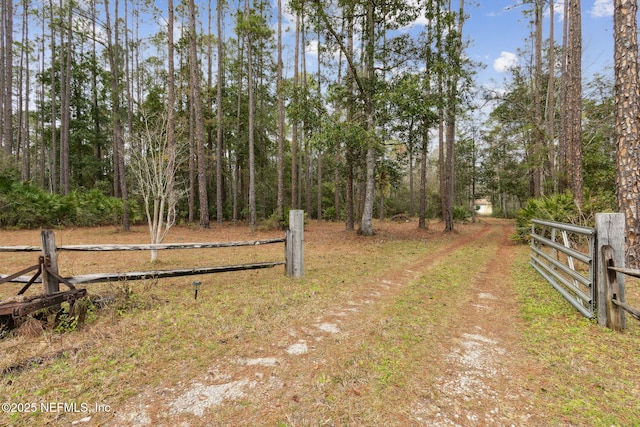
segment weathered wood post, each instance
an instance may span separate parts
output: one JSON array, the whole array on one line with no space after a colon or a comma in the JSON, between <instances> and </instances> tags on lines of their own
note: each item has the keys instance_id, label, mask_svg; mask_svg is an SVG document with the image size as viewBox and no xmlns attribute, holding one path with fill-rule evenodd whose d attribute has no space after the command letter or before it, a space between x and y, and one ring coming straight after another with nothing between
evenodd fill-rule
<instances>
[{"instance_id":1,"label":"weathered wood post","mask_svg":"<svg viewBox=\"0 0 640 427\"><path fill-rule=\"evenodd\" d=\"M286 269L286 276L293 277L299 278L303 276L304 268L304 210L291 210L289 213L289 226L286 232L286 247L285 251Z\"/></svg>"},{"instance_id":2,"label":"weathered wood post","mask_svg":"<svg viewBox=\"0 0 640 427\"><path fill-rule=\"evenodd\" d=\"M625 327L625 311L614 302L614 300L624 302L624 298L619 297L624 294L624 285L621 287L617 277L618 273L607 268L616 266L614 261L615 253L613 249L609 246L602 247L602 260L600 264L606 275L606 280L603 284L605 289L606 302L605 300L606 312L606 326L616 331L622 331Z\"/></svg>"},{"instance_id":3,"label":"weathered wood post","mask_svg":"<svg viewBox=\"0 0 640 427\"><path fill-rule=\"evenodd\" d=\"M41 232L42 252L43 264L52 271L58 274L57 254L56 249L55 236L52 230L44 230ZM59 292L59 281L55 277L51 275L43 268L42 277L44 293L48 295Z\"/></svg>"},{"instance_id":4,"label":"weathered wood post","mask_svg":"<svg viewBox=\"0 0 640 427\"><path fill-rule=\"evenodd\" d=\"M610 301L615 293L615 299L625 302L624 288L625 279L624 274L608 270L609 266L624 268L625 264L625 218L623 213L599 213L595 215L596 231L596 242L595 259L596 277L595 290L598 322L600 326L624 329L626 325L624 311Z\"/></svg>"}]
</instances>

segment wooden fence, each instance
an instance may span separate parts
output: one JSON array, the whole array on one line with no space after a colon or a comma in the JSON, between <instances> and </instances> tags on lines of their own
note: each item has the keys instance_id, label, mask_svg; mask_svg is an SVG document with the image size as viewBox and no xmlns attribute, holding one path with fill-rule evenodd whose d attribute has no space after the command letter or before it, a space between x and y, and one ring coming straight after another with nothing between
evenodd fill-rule
<instances>
[{"instance_id":1,"label":"wooden fence","mask_svg":"<svg viewBox=\"0 0 640 427\"><path fill-rule=\"evenodd\" d=\"M625 269L625 219L622 213L604 213L595 215L595 227L586 234L594 236L590 240L588 249L589 255L585 262L593 279L593 287L588 294L581 293L582 306L577 307L585 316L590 317L596 316L599 324L616 330L624 330L626 326L625 312L640 320L640 310L627 304L625 298L625 275L640 277L640 270ZM556 252L544 253L541 247L545 245L553 249L562 249L555 242L555 238L549 239L541 238L540 233L535 230L535 222L532 231L532 264L539 264L538 258L542 255L545 260L550 262L552 269L559 269L569 274L570 280L564 280L564 285L575 285L576 279L580 279L575 271L568 271L575 266L558 265ZM536 220L537 224L552 228L557 225L558 230L568 227L572 229L577 228L570 225ZM576 253L565 236L563 244L568 261ZM591 311L585 309L587 305L594 307ZM548 280L550 275L540 273ZM581 228L580 233L585 234L585 229ZM560 291L566 297L567 291Z\"/></svg>"},{"instance_id":2,"label":"wooden fence","mask_svg":"<svg viewBox=\"0 0 640 427\"><path fill-rule=\"evenodd\" d=\"M279 265L285 265L286 276L295 277L302 277L304 269L303 247L304 237L304 213L300 210L291 210L289 217L289 226L283 238L237 242L166 244L100 245L72 245L56 246L54 233L50 230L43 230L41 234L42 247L24 246L8 246L0 247L0 252L41 252L38 264L11 275L0 275L0 282L26 283L20 295L33 283L37 281L43 283L43 291L45 295L53 295L60 292L60 282L66 285L72 290L76 289L73 285L124 280L140 280L152 278L161 278L269 268ZM63 251L137 251L217 248L267 245L285 243L285 261L279 261L208 267L200 267L180 269L88 274L63 278L58 273L58 252ZM32 277L23 275L36 270L36 275Z\"/></svg>"}]
</instances>

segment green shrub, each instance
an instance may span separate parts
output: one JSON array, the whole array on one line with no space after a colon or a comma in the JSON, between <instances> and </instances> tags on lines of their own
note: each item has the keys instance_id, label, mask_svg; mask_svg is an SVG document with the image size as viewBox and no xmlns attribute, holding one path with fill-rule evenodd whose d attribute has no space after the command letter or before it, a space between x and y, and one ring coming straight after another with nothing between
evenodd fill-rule
<instances>
[{"instance_id":1,"label":"green shrub","mask_svg":"<svg viewBox=\"0 0 640 427\"><path fill-rule=\"evenodd\" d=\"M589 227L594 226L595 218L595 214L599 212L610 212L614 210L615 206L615 196L605 192L593 195L589 194L585 196L585 200L581 209L575 204L575 200L573 196L569 191L561 194L556 194L535 198L529 199L523 208L521 208L516 217L516 231L515 240L525 243L529 241L529 235L531 231L532 219L539 219Z\"/></svg>"},{"instance_id":2,"label":"green shrub","mask_svg":"<svg viewBox=\"0 0 640 427\"><path fill-rule=\"evenodd\" d=\"M9 190L0 194L0 205L1 209L0 218L0 226L5 227L28 228L34 228L61 225L63 221L73 220L73 211L70 206L66 201L59 197L30 186L21 183L13 182Z\"/></svg>"},{"instance_id":3,"label":"green shrub","mask_svg":"<svg viewBox=\"0 0 640 427\"><path fill-rule=\"evenodd\" d=\"M288 222L283 218L279 217L276 211L267 218L261 220L257 228L262 231L283 230Z\"/></svg>"},{"instance_id":4,"label":"green shrub","mask_svg":"<svg viewBox=\"0 0 640 427\"><path fill-rule=\"evenodd\" d=\"M468 221L471 216L471 212L469 208L464 206L453 206L453 217L454 221L463 222L464 222Z\"/></svg>"},{"instance_id":5,"label":"green shrub","mask_svg":"<svg viewBox=\"0 0 640 427\"><path fill-rule=\"evenodd\" d=\"M92 226L117 224L121 221L123 207L121 199L107 196L97 189L84 192L75 191L66 196L56 195L32 186L15 181L10 182L6 179L0 179L0 227L7 228L22 228L29 229L45 227L74 226ZM131 223L141 222L142 217L139 205L134 199L130 203Z\"/></svg>"},{"instance_id":6,"label":"green shrub","mask_svg":"<svg viewBox=\"0 0 640 427\"><path fill-rule=\"evenodd\" d=\"M97 189L93 189L85 192L75 191L66 197L73 203L75 210L75 225L82 226L88 226L107 225L119 223L122 217L122 200L117 198L107 196Z\"/></svg>"}]
</instances>

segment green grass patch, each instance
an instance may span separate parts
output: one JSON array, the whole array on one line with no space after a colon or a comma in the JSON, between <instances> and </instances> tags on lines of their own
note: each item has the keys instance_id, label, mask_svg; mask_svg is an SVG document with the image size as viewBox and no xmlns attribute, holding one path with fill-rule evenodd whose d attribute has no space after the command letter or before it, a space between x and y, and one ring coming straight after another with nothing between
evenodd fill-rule
<instances>
[{"instance_id":1,"label":"green grass patch","mask_svg":"<svg viewBox=\"0 0 640 427\"><path fill-rule=\"evenodd\" d=\"M542 366L545 372L544 379L537 379L540 384L532 403L536 411L547 414L552 425L625 426L640 425L640 386L638 382L640 375L640 361L636 356L640 343L640 328L634 319L629 319L627 332L618 333L599 327L595 321L584 318L549 284L528 265L528 252L524 253L517 260L514 272L521 310L521 315L525 322L524 342L533 359Z\"/></svg>"},{"instance_id":2,"label":"green grass patch","mask_svg":"<svg viewBox=\"0 0 640 427\"><path fill-rule=\"evenodd\" d=\"M339 363L335 363L332 370L333 381L323 387L327 395L342 397L339 401L332 401L323 409L325 417L342 425L378 425L383 419L386 425L403 425L402 418L397 418L398 414L408 414L411 410L410 405L421 388L428 387L443 373L431 362L440 349L439 331L443 330L452 320L460 306L465 304L469 289L473 288L473 278L489 261L493 251L485 246L486 250L478 250L482 242L477 245L466 246L451 253L435 267L405 287L400 294L395 295L395 302L386 306L380 311L374 306L367 312L368 326L359 336L358 345Z\"/></svg>"}]
</instances>

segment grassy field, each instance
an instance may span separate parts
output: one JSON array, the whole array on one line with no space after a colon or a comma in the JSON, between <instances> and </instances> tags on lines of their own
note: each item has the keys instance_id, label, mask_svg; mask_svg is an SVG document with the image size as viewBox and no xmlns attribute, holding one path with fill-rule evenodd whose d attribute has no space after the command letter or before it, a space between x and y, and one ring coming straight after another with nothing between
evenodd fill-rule
<instances>
[{"instance_id":1,"label":"grassy field","mask_svg":"<svg viewBox=\"0 0 640 427\"><path fill-rule=\"evenodd\" d=\"M70 322L55 330L50 321L33 319L0 341L0 388L5 402L14 405L0 415L0 425L22 426L45 425L136 425L258 425L281 426L310 425L483 425L491 419L516 425L640 426L640 360L635 356L640 344L640 328L632 318L625 333L613 333L582 317L528 266L528 247L504 243L503 235L512 225L492 220L487 224L459 225L457 233L441 234L441 224L433 224L429 231L417 231L415 223L376 223L377 235L370 239L344 231L342 224L308 224L305 234L305 277L298 280L286 278L281 268L197 277L203 284L195 301L190 277L88 286L90 295L113 298L113 303L102 310L90 305L86 323L77 328ZM150 264L146 253L108 255L64 254L59 261L64 274L213 265L283 259L283 247L276 245L260 248L161 252L159 263ZM471 379L482 382L487 398L447 391L463 366L456 358L473 328L496 342L495 365L478 367L487 373ZM177 227L167 240L178 242L246 240L280 236L281 232L255 232L236 226L225 226L206 231ZM58 244L91 243L145 243L145 229L123 234L112 229L78 229L57 232ZM2 244L39 244L37 232L1 231ZM29 265L21 255L0 253L5 274ZM488 290L500 298L500 310L488 311L478 297ZM181 410L175 402L189 400L192 389L197 391L189 410ZM0 285L2 298L15 293L15 285ZM307 350L292 356L292 343ZM211 390L221 390L219 402L212 400ZM24 404L35 405L36 412L26 413ZM637 294L630 284L629 296Z\"/></svg>"}]
</instances>

